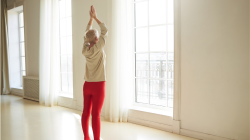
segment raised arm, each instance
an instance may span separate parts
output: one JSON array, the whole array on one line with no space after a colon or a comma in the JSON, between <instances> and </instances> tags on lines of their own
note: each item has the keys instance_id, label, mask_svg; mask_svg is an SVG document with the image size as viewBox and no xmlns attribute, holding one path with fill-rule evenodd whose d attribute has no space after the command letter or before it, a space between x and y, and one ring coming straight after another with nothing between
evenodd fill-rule
<instances>
[{"instance_id":1,"label":"raised arm","mask_svg":"<svg viewBox=\"0 0 250 140\"><path fill-rule=\"evenodd\" d=\"M94 20L95 18L96 23L97 22L101 29L101 33L99 39L99 40L94 46L98 48L96 49L101 49L105 46L106 42L106 39L108 34L108 30L105 24L100 21L97 17L96 11L94 7L92 6L91 5L92 13L91 13Z\"/></svg>"},{"instance_id":2,"label":"raised arm","mask_svg":"<svg viewBox=\"0 0 250 140\"><path fill-rule=\"evenodd\" d=\"M104 47L106 43L106 39L108 35L108 30L105 24L101 22L100 21L96 18L97 23L98 21L100 22L98 24L101 29L101 33L99 37L99 38L98 42L93 46L97 47L97 49L101 49L104 48Z\"/></svg>"},{"instance_id":3,"label":"raised arm","mask_svg":"<svg viewBox=\"0 0 250 140\"><path fill-rule=\"evenodd\" d=\"M87 51L86 48L87 50L86 46L90 45L89 44L87 41L85 34L84 36L84 42L82 50L82 54L85 55L83 54ZM90 19L86 28L85 33L90 29L92 29L93 18L90 16Z\"/></svg>"}]
</instances>

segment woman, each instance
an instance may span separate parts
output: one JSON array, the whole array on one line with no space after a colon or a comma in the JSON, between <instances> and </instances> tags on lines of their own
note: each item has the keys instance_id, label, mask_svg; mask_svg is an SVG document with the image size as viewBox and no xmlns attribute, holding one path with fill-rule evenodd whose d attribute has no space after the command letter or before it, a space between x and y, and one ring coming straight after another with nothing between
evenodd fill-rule
<instances>
[{"instance_id":1,"label":"woman","mask_svg":"<svg viewBox=\"0 0 250 140\"><path fill-rule=\"evenodd\" d=\"M101 125L100 122L100 118L101 110L103 105L105 94L106 69L105 67L106 59L106 55L104 51L104 47L105 45L108 32L106 25L98 20L97 15L95 9L92 4L90 12L90 19L85 32L84 41L82 52L86 59L86 69L84 78L85 82L83 86L84 107L81 120L84 136L84 140L90 140L89 133L89 119L92 108L92 127L94 136L94 140L100 140L100 129ZM91 29L93 21L94 20L97 22L101 29L101 33L98 38L98 31L95 29Z\"/></svg>"}]
</instances>

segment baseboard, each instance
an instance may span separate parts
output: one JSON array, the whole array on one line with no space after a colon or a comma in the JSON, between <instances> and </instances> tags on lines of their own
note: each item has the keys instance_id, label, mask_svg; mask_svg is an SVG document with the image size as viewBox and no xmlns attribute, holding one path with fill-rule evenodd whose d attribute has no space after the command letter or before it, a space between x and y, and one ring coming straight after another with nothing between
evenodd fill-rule
<instances>
[{"instance_id":1,"label":"baseboard","mask_svg":"<svg viewBox=\"0 0 250 140\"><path fill-rule=\"evenodd\" d=\"M80 106L76 105L76 110L84 112L83 111L83 106Z\"/></svg>"},{"instance_id":2,"label":"baseboard","mask_svg":"<svg viewBox=\"0 0 250 140\"><path fill-rule=\"evenodd\" d=\"M77 110L76 101L73 101L73 98L69 98L61 96L59 96L58 101L58 106L61 106L76 110Z\"/></svg>"},{"instance_id":3,"label":"baseboard","mask_svg":"<svg viewBox=\"0 0 250 140\"><path fill-rule=\"evenodd\" d=\"M39 99L37 99L29 97L22 97L25 99L29 99L30 100L39 102Z\"/></svg>"},{"instance_id":4,"label":"baseboard","mask_svg":"<svg viewBox=\"0 0 250 140\"><path fill-rule=\"evenodd\" d=\"M172 126L163 124L161 124L153 122L140 119L132 118L133 117L128 117L128 121L129 123L133 123L141 125L146 126L157 129L170 132L173 132L173 130Z\"/></svg>"},{"instance_id":5,"label":"baseboard","mask_svg":"<svg viewBox=\"0 0 250 140\"><path fill-rule=\"evenodd\" d=\"M15 93L12 92L9 94L18 96L23 97L23 94Z\"/></svg>"},{"instance_id":6,"label":"baseboard","mask_svg":"<svg viewBox=\"0 0 250 140\"><path fill-rule=\"evenodd\" d=\"M199 139L204 140L232 140L234 139L225 138L218 136L213 135L199 132L185 129L180 129L180 135L186 136Z\"/></svg>"},{"instance_id":7,"label":"baseboard","mask_svg":"<svg viewBox=\"0 0 250 140\"><path fill-rule=\"evenodd\" d=\"M58 102L58 106L66 107L71 109L75 109L73 105L71 104L64 103L60 102L62 103Z\"/></svg>"},{"instance_id":8,"label":"baseboard","mask_svg":"<svg viewBox=\"0 0 250 140\"><path fill-rule=\"evenodd\" d=\"M128 120L129 123L132 123L149 127L165 131L178 134L181 135L198 139L203 140L233 140L235 139L226 138L209 134L207 134L190 130L184 129L180 129L180 121L174 121L173 119L173 126L158 123L145 120L133 118L129 117Z\"/></svg>"}]
</instances>

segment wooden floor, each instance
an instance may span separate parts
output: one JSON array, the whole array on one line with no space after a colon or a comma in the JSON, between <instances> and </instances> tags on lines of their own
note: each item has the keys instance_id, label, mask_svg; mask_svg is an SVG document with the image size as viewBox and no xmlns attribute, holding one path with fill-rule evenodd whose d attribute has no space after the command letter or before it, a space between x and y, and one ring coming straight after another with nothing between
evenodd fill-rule
<instances>
[{"instance_id":1,"label":"wooden floor","mask_svg":"<svg viewBox=\"0 0 250 140\"><path fill-rule=\"evenodd\" d=\"M82 112L75 110L59 106L50 107L46 107L41 105L37 102L25 99L21 97L12 95L1 95L1 136L2 140L84 140L84 136L82 131L81 122L81 116ZM114 123L106 121L102 117L101 128L101 140L195 140L195 139L151 128L130 123ZM92 130L90 133L92 137Z\"/></svg>"}]
</instances>

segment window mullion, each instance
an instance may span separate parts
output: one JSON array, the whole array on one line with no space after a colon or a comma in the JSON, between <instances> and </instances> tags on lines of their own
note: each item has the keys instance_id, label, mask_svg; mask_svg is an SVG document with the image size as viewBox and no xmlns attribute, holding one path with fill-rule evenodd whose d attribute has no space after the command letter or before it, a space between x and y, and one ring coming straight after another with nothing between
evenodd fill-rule
<instances>
[{"instance_id":1,"label":"window mullion","mask_svg":"<svg viewBox=\"0 0 250 140\"><path fill-rule=\"evenodd\" d=\"M142 0L140 1L135 1L134 4L141 3L139 2L149 1L147 0Z\"/></svg>"},{"instance_id":2,"label":"window mullion","mask_svg":"<svg viewBox=\"0 0 250 140\"><path fill-rule=\"evenodd\" d=\"M68 54L67 57L67 74L66 72L68 81L67 84L68 82L68 93L69 91L69 80L68 67L69 66L68 61Z\"/></svg>"},{"instance_id":3,"label":"window mullion","mask_svg":"<svg viewBox=\"0 0 250 140\"><path fill-rule=\"evenodd\" d=\"M60 18L59 19L59 20L70 17L72 17L72 15L68 16L67 16Z\"/></svg>"},{"instance_id":4,"label":"window mullion","mask_svg":"<svg viewBox=\"0 0 250 140\"><path fill-rule=\"evenodd\" d=\"M21 53L21 49L20 40L21 42L20 37L20 12L18 15L18 25L19 29L18 27L18 32L19 46L19 57L20 71L20 79L21 87L23 85L22 80L22 66Z\"/></svg>"},{"instance_id":5,"label":"window mullion","mask_svg":"<svg viewBox=\"0 0 250 140\"><path fill-rule=\"evenodd\" d=\"M158 24L154 25L142 26L137 27L137 26L133 28L135 29L149 27L154 27L168 25L172 25L172 23L167 23L163 24Z\"/></svg>"},{"instance_id":6,"label":"window mullion","mask_svg":"<svg viewBox=\"0 0 250 140\"><path fill-rule=\"evenodd\" d=\"M169 88L168 83L168 79L167 81L168 77L168 73L167 72L168 68L167 70L168 66L168 47L169 49L168 42L168 37L169 39L168 34L168 10L166 10L166 59L165 57L166 61L166 67L165 65L166 71L166 92L165 90L166 94L166 105L168 108L168 86ZM168 0L166 3L166 7L168 7Z\"/></svg>"},{"instance_id":7,"label":"window mullion","mask_svg":"<svg viewBox=\"0 0 250 140\"><path fill-rule=\"evenodd\" d=\"M148 95L149 99L149 103L147 104L150 104L150 79L149 81L150 75L150 40L149 35L150 37L149 23L149 0L147 1L148 5L148 8L147 6L148 10L148 14L147 12L148 16L147 14L148 18L148 81L147 79L148 83L148 93L149 97Z\"/></svg>"}]
</instances>

